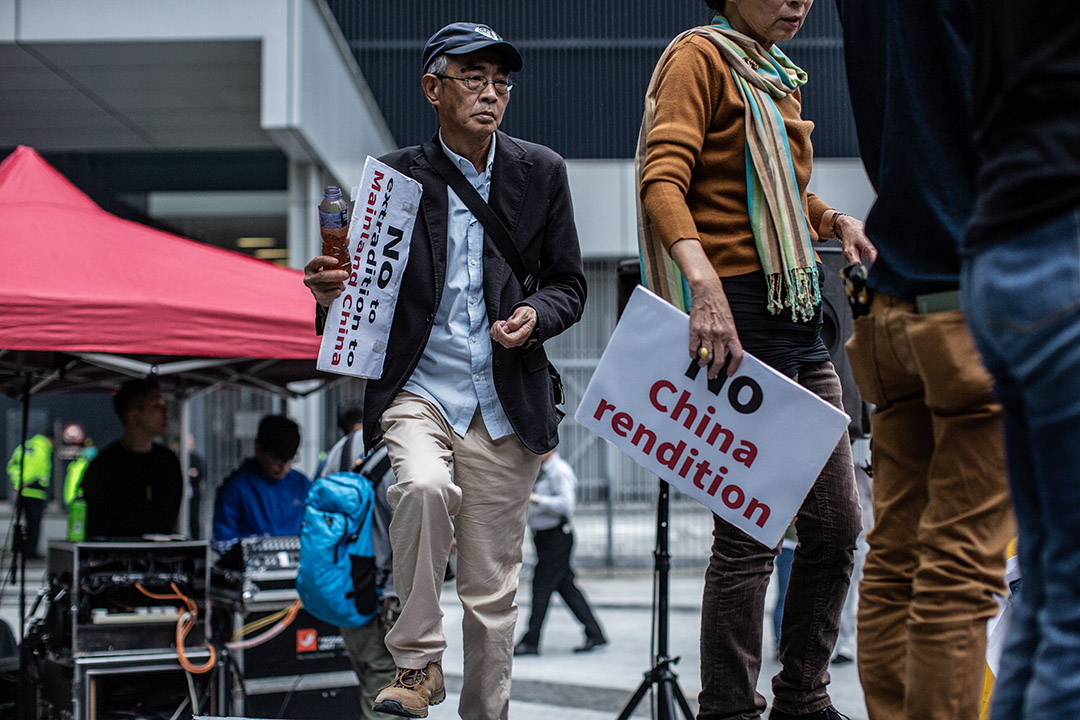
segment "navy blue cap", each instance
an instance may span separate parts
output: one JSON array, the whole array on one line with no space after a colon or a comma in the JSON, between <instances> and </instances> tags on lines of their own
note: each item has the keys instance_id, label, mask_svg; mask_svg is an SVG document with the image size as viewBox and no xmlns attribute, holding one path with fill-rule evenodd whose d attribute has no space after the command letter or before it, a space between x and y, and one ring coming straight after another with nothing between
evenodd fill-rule
<instances>
[{"instance_id":1,"label":"navy blue cap","mask_svg":"<svg viewBox=\"0 0 1080 720\"><path fill-rule=\"evenodd\" d=\"M445 26L429 38L424 48L421 72L425 72L434 58L443 53L451 55L464 55L484 49L494 50L502 56L509 72L516 72L522 69L522 59L518 50L510 43L504 40L493 30L485 24L465 22L457 22Z\"/></svg>"}]
</instances>

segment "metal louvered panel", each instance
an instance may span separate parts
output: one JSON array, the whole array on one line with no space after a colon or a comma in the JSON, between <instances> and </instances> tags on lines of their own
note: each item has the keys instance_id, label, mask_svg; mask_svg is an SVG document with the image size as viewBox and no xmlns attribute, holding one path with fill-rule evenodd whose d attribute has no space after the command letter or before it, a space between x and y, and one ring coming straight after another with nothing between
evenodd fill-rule
<instances>
[{"instance_id":1,"label":"metal louvered panel","mask_svg":"<svg viewBox=\"0 0 1080 720\"><path fill-rule=\"evenodd\" d=\"M686 28L709 21L712 13L701 0L570 0L540 3L511 0L416 0L394 3L366 0L328 0L398 142L405 145L419 142L433 134L437 119L419 91L420 61L423 45L432 32L451 21L472 20L487 23L522 50L526 67L515 76L516 86L502 126L507 133L547 145L569 158L623 158L633 156L640 121L643 95L656 60L671 38ZM857 155L844 71L839 25L833 3L821 2L814 7L801 34L784 48L812 77L804 93L804 115L816 123L815 148L818 157Z\"/></svg>"},{"instance_id":2,"label":"metal louvered panel","mask_svg":"<svg viewBox=\"0 0 1080 720\"><path fill-rule=\"evenodd\" d=\"M809 79L802 94L803 104L803 116L814 121L816 126L813 138L815 157L855 157L859 155L846 77L841 28L835 5L831 2L818 2L812 9L803 28L794 40L784 45L783 49L793 61L807 72Z\"/></svg>"}]
</instances>

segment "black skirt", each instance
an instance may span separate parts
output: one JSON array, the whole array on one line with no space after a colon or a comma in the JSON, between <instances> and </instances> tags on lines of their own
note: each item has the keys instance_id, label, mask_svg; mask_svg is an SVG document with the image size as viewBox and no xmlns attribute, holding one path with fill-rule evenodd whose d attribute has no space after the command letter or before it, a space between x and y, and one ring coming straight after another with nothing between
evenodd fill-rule
<instances>
[{"instance_id":1,"label":"black skirt","mask_svg":"<svg viewBox=\"0 0 1080 720\"><path fill-rule=\"evenodd\" d=\"M822 323L821 304L817 305L813 317L804 322L793 321L791 308L786 308L779 314L771 314L767 308L767 284L763 270L721 279L743 349L773 368L789 377L794 377L802 365L831 360L820 334ZM819 278L823 275L820 262L817 266Z\"/></svg>"}]
</instances>

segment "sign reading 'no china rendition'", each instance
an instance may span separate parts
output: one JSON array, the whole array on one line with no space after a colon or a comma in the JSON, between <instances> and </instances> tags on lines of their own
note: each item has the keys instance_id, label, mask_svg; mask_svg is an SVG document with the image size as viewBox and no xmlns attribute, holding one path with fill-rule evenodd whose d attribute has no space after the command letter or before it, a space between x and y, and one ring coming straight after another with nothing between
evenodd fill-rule
<instances>
[{"instance_id":1,"label":"sign reading 'no china rendition'","mask_svg":"<svg viewBox=\"0 0 1080 720\"><path fill-rule=\"evenodd\" d=\"M688 355L689 316L640 286L634 292L577 409L575 419L643 466L765 545L776 546L848 424L849 418L841 411L747 353L733 378L722 374L712 382Z\"/></svg>"}]
</instances>

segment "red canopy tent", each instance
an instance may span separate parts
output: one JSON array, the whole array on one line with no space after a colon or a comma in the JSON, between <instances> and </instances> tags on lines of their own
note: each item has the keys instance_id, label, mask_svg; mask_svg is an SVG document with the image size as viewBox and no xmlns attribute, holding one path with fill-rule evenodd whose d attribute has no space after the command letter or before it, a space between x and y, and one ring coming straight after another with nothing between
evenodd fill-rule
<instances>
[{"instance_id":1,"label":"red canopy tent","mask_svg":"<svg viewBox=\"0 0 1080 720\"><path fill-rule=\"evenodd\" d=\"M0 391L22 399L24 443L31 395L51 391L88 391L113 389L126 376L156 375L181 401L181 437L187 436L188 400L194 392L218 387L253 386L292 396L317 390L331 377L314 370L319 344L313 330L314 301L298 272L127 221L105 212L29 147L21 146L0 164ZM20 593L20 638L23 633L25 595ZM188 457L183 443L180 461L186 478ZM296 380L317 380L300 389L287 385ZM182 525L187 519L186 498L180 513ZM20 568L25 585L25 557Z\"/></svg>"},{"instance_id":2,"label":"red canopy tent","mask_svg":"<svg viewBox=\"0 0 1080 720\"><path fill-rule=\"evenodd\" d=\"M105 389L117 383L117 373L132 375L154 374L187 387L250 385L292 395L285 384L298 379L328 378L313 369L319 342L313 331L314 300L302 283L302 273L123 220L104 211L29 147L20 147L0 164L0 390L23 394L27 378L33 375L33 391Z\"/></svg>"}]
</instances>

